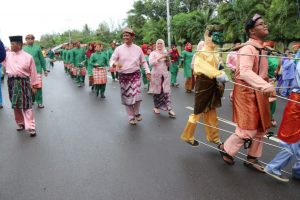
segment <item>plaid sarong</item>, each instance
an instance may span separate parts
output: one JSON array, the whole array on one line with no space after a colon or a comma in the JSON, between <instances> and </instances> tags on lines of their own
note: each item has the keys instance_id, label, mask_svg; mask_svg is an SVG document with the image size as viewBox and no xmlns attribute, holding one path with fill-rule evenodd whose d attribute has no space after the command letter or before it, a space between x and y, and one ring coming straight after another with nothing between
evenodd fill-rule
<instances>
[{"instance_id":1,"label":"plaid sarong","mask_svg":"<svg viewBox=\"0 0 300 200\"><path fill-rule=\"evenodd\" d=\"M106 67L96 67L98 68L93 68L93 77L94 81L93 79L95 85L98 84L106 84L107 82L107 76Z\"/></svg>"},{"instance_id":2,"label":"plaid sarong","mask_svg":"<svg viewBox=\"0 0 300 200\"><path fill-rule=\"evenodd\" d=\"M7 83L8 83L9 96L12 106L13 110L15 108L24 109L28 109L32 108L33 101L32 96L32 92L31 88L30 81L29 77L8 77Z\"/></svg>"},{"instance_id":3,"label":"plaid sarong","mask_svg":"<svg viewBox=\"0 0 300 200\"><path fill-rule=\"evenodd\" d=\"M86 67L76 67L77 69L77 76L85 76L86 74Z\"/></svg>"},{"instance_id":4,"label":"plaid sarong","mask_svg":"<svg viewBox=\"0 0 300 200\"><path fill-rule=\"evenodd\" d=\"M89 86L93 86L94 85L94 81L93 76L89 76Z\"/></svg>"},{"instance_id":5,"label":"plaid sarong","mask_svg":"<svg viewBox=\"0 0 300 200\"><path fill-rule=\"evenodd\" d=\"M77 68L73 66L71 66L71 71L73 76L77 76Z\"/></svg>"},{"instance_id":6,"label":"plaid sarong","mask_svg":"<svg viewBox=\"0 0 300 200\"><path fill-rule=\"evenodd\" d=\"M37 74L37 81L36 88L42 88L42 74Z\"/></svg>"}]
</instances>

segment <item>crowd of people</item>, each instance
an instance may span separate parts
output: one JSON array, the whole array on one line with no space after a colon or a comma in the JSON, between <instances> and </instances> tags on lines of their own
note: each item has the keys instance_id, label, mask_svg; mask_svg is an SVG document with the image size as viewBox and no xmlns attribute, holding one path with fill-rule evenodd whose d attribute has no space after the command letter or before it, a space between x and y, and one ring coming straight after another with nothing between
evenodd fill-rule
<instances>
[{"instance_id":1,"label":"crowd of people","mask_svg":"<svg viewBox=\"0 0 300 200\"><path fill-rule=\"evenodd\" d=\"M299 45L294 45L295 56L287 49L284 56L274 55L275 49L275 43L271 41L264 41L268 34L268 27L261 16L257 14L247 21L245 28L249 40L241 45L241 40L236 40L233 48L227 57L226 66L230 69L234 88L230 95L233 109L233 120L237 125L235 132L223 142L219 136L217 108L222 106L221 99L224 93L225 83L230 80L224 70L224 65L218 49L222 42L223 26L218 24L208 25L205 30L204 41L200 41L195 52L193 51L192 44L187 42L184 50L180 54L175 44L168 50L166 49L164 40L158 39L154 46L144 44L140 47L132 42L136 33L130 28L125 28L122 33L123 44L117 46L113 40L110 44L110 48L106 51L102 42L90 43L86 51L78 41L63 45L60 57L64 64L65 73L69 74L79 87L84 87L86 72L92 92L104 99L108 73L110 71L113 82L118 80L120 85L121 102L125 107L129 125L135 125L144 118L140 112L142 97L142 81L148 94L153 94L153 112L158 115L162 111L166 111L170 118L176 118L171 101L171 87L179 87L177 80L180 62L182 63L184 76L186 80L184 87L187 93L194 91L195 95L194 108L181 135L181 140L194 147L199 145L199 141L194 138L197 123L203 118L205 126L206 139L217 146L224 162L230 165L235 164L234 158L243 145L248 151L244 165L259 172L266 173L281 181L286 182L290 180L281 173L281 169L287 165L293 155L297 158L293 170L293 177L300 180L300 65L298 60L300 56ZM35 123L32 107L35 101L39 108L43 108L42 77L48 75L49 70L46 66L45 56L48 63L54 62L54 56L50 50L49 55L43 55L41 48L34 44L34 36L30 34L25 37L27 45L23 46L23 36L10 36L11 50L5 50L1 42L1 60L8 75L8 85L9 95L19 131L27 130L32 137L36 136ZM276 92L283 97L289 97L277 135L281 142L282 151L264 167L259 160L263 150L263 138L270 127L278 125L273 115L276 109ZM0 89L0 106L2 106L1 95Z\"/></svg>"}]
</instances>

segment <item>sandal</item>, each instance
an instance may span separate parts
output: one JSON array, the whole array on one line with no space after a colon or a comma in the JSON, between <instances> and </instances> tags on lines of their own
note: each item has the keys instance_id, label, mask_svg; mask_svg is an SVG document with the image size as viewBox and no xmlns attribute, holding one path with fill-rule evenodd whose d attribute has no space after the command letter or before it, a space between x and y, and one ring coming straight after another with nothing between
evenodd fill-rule
<instances>
[{"instance_id":1,"label":"sandal","mask_svg":"<svg viewBox=\"0 0 300 200\"><path fill-rule=\"evenodd\" d=\"M264 168L264 166L260 163L256 157L248 156L247 157L247 161L244 161L244 166L249 167L247 168L253 169L259 172L264 173L265 173Z\"/></svg>"},{"instance_id":2,"label":"sandal","mask_svg":"<svg viewBox=\"0 0 300 200\"><path fill-rule=\"evenodd\" d=\"M224 162L229 165L233 165L235 164L234 159L234 158L225 152L224 148L224 144L222 143L221 142L218 146L219 151Z\"/></svg>"},{"instance_id":3,"label":"sandal","mask_svg":"<svg viewBox=\"0 0 300 200\"><path fill-rule=\"evenodd\" d=\"M135 119L130 119L129 122L130 125L136 125L137 123Z\"/></svg>"},{"instance_id":4,"label":"sandal","mask_svg":"<svg viewBox=\"0 0 300 200\"><path fill-rule=\"evenodd\" d=\"M172 110L171 109L168 113L170 118L176 118L176 115L174 111Z\"/></svg>"},{"instance_id":5,"label":"sandal","mask_svg":"<svg viewBox=\"0 0 300 200\"><path fill-rule=\"evenodd\" d=\"M153 108L154 113L156 114L160 114L160 110L157 108Z\"/></svg>"}]
</instances>

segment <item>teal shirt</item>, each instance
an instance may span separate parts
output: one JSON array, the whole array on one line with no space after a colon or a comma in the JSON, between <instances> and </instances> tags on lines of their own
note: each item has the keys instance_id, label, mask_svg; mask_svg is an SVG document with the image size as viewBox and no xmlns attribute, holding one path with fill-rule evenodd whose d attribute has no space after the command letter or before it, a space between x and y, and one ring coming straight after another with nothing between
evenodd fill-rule
<instances>
[{"instance_id":1,"label":"teal shirt","mask_svg":"<svg viewBox=\"0 0 300 200\"><path fill-rule=\"evenodd\" d=\"M40 47L36 45L28 45L23 48L24 51L30 54L33 58L35 62L37 73L42 74L43 71L46 71L46 65L45 60L44 58Z\"/></svg>"},{"instance_id":2,"label":"teal shirt","mask_svg":"<svg viewBox=\"0 0 300 200\"><path fill-rule=\"evenodd\" d=\"M74 66L78 67L82 67L82 64L81 63L85 61L85 50L82 48L73 48L72 51L70 59L70 61Z\"/></svg>"},{"instance_id":3,"label":"teal shirt","mask_svg":"<svg viewBox=\"0 0 300 200\"><path fill-rule=\"evenodd\" d=\"M91 65L91 68L102 67L108 67L109 65L109 63L107 55L104 51L100 51L102 52L96 52L91 55L89 64ZM100 66L95 66L95 64L97 64Z\"/></svg>"},{"instance_id":4,"label":"teal shirt","mask_svg":"<svg viewBox=\"0 0 300 200\"><path fill-rule=\"evenodd\" d=\"M115 49L110 48L110 49L107 50L107 55L109 61Z\"/></svg>"},{"instance_id":5,"label":"teal shirt","mask_svg":"<svg viewBox=\"0 0 300 200\"><path fill-rule=\"evenodd\" d=\"M195 53L194 51L190 52L184 50L181 55L181 59L183 59L184 75L185 78L189 78L192 77L192 72L191 65L192 59Z\"/></svg>"}]
</instances>

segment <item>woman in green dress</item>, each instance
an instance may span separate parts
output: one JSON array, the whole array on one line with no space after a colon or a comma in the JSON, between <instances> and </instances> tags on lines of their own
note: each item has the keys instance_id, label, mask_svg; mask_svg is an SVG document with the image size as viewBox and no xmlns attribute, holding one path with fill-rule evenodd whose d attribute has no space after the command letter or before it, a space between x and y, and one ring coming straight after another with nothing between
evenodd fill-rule
<instances>
[{"instance_id":1,"label":"woman in green dress","mask_svg":"<svg viewBox=\"0 0 300 200\"><path fill-rule=\"evenodd\" d=\"M193 74L193 69L192 71L191 65L192 59L195 52L192 51L192 46L190 42L186 43L185 49L182 53L181 56L181 60L183 61L184 75L185 79L186 77L185 88L187 93L191 93L194 87L195 82Z\"/></svg>"}]
</instances>

